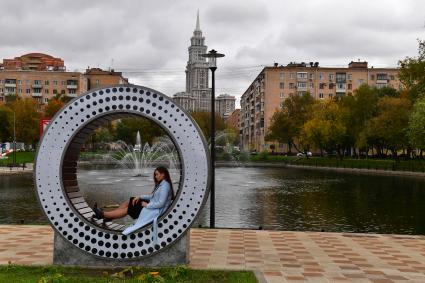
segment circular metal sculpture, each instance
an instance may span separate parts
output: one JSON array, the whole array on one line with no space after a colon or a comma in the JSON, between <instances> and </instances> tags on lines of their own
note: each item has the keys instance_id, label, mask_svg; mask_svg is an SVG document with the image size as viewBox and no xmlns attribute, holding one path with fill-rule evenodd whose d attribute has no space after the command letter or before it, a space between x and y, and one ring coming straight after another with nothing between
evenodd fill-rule
<instances>
[{"instance_id":1,"label":"circular metal sculpture","mask_svg":"<svg viewBox=\"0 0 425 283\"><path fill-rule=\"evenodd\" d=\"M149 88L138 86L116 86L91 91L71 101L54 117L44 134L37 153L34 176L39 200L44 211L55 230L71 243L80 249L102 258L121 259L139 258L151 255L166 248L180 238L193 222L206 198L209 184L209 166L208 149L202 134L190 116L165 95ZM175 199L171 206L158 220L157 243L153 241L153 225L145 226L136 232L127 236L121 234L118 224L110 223L107 227L98 225L90 220L93 212L86 202L78 187L77 176L77 162L81 147L86 137L100 126L112 120L123 118L131 116L148 118L164 129L170 136L179 152L181 168L181 174L179 186Z\"/></svg>"}]
</instances>

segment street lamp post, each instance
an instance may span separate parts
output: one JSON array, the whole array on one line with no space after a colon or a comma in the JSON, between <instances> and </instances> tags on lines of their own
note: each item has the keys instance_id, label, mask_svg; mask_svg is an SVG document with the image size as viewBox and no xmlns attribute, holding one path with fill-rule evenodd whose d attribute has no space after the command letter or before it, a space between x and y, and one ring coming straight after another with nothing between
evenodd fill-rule
<instances>
[{"instance_id":1,"label":"street lamp post","mask_svg":"<svg viewBox=\"0 0 425 283\"><path fill-rule=\"evenodd\" d=\"M210 149L211 153L211 170L210 174L211 178L210 193L210 228L215 228L215 72L217 68L217 63L216 65L217 58L226 56L217 52L216 50L212 49L207 54L203 54L202 56L208 58L209 66L210 71L211 69L212 77L211 100L211 133L210 131L211 139Z\"/></svg>"},{"instance_id":2,"label":"street lamp post","mask_svg":"<svg viewBox=\"0 0 425 283\"><path fill-rule=\"evenodd\" d=\"M16 166L16 118L15 111L13 112L14 116L14 130L13 147L13 166Z\"/></svg>"}]
</instances>

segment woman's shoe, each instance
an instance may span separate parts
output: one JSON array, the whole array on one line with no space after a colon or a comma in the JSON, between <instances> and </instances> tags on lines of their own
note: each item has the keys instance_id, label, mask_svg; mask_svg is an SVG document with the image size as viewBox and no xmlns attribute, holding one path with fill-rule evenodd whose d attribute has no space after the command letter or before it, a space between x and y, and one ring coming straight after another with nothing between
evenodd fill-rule
<instances>
[{"instance_id":1,"label":"woman's shoe","mask_svg":"<svg viewBox=\"0 0 425 283\"><path fill-rule=\"evenodd\" d=\"M104 212L100 209L97 207L97 203L95 203L93 209L94 214L95 212L94 218L100 219L104 219Z\"/></svg>"}]
</instances>

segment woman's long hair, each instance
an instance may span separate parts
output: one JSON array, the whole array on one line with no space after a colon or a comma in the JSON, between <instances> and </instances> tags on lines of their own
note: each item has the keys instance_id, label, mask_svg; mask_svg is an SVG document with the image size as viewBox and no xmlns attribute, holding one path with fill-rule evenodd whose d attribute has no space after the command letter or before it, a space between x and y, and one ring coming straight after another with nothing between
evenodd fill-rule
<instances>
[{"instance_id":1,"label":"woman's long hair","mask_svg":"<svg viewBox=\"0 0 425 283\"><path fill-rule=\"evenodd\" d=\"M154 178L155 187L154 191L156 190L159 185L159 183L155 178L155 171L157 171L162 174L164 174L164 178L169 184L171 189L172 195L172 199L176 198L175 197L175 195L172 182L170 176L168 169L162 166L158 167L154 170L153 180Z\"/></svg>"}]
</instances>

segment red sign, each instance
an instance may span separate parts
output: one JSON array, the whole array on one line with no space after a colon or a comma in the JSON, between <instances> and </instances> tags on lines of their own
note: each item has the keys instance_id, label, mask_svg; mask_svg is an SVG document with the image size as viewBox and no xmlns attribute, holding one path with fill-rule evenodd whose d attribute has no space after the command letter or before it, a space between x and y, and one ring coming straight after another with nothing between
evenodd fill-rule
<instances>
[{"instance_id":1,"label":"red sign","mask_svg":"<svg viewBox=\"0 0 425 283\"><path fill-rule=\"evenodd\" d=\"M46 128L49 124L51 120L52 119L41 119L40 122L40 137L41 137Z\"/></svg>"}]
</instances>

